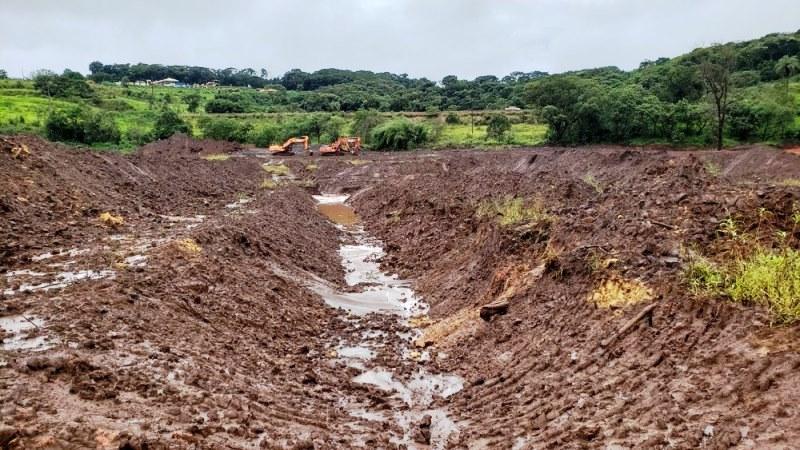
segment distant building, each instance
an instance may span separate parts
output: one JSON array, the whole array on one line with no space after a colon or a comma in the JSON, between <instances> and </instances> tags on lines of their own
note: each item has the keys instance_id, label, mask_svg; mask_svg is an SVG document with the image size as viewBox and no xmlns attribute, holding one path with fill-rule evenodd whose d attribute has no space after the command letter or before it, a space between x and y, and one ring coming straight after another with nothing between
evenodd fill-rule
<instances>
[{"instance_id":1,"label":"distant building","mask_svg":"<svg viewBox=\"0 0 800 450\"><path fill-rule=\"evenodd\" d=\"M504 110L508 112L516 112L521 111L521 108L514 106L508 106L510 107L506 107Z\"/></svg>"},{"instance_id":2,"label":"distant building","mask_svg":"<svg viewBox=\"0 0 800 450\"><path fill-rule=\"evenodd\" d=\"M172 87L179 87L180 83L179 80L172 78L166 78L161 80L155 81L153 81L152 84L157 86Z\"/></svg>"}]
</instances>

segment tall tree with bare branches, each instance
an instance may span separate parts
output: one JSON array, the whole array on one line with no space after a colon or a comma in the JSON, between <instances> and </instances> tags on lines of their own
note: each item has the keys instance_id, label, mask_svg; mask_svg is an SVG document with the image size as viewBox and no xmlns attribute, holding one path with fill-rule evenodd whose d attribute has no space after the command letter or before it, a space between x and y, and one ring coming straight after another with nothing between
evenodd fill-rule
<instances>
[{"instance_id":1,"label":"tall tree with bare branches","mask_svg":"<svg viewBox=\"0 0 800 450\"><path fill-rule=\"evenodd\" d=\"M722 149L725 126L729 108L731 84L731 74L735 66L736 54L731 46L716 45L709 48L699 66L700 74L704 84L713 110L715 127L715 142L717 149Z\"/></svg>"}]
</instances>

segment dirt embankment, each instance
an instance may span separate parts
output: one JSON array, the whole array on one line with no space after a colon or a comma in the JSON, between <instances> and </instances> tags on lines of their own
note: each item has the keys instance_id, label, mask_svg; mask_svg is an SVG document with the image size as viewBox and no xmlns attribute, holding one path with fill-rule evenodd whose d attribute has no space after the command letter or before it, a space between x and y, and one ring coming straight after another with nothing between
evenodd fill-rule
<instances>
[{"instance_id":1,"label":"dirt embankment","mask_svg":"<svg viewBox=\"0 0 800 450\"><path fill-rule=\"evenodd\" d=\"M1 337L0 362L0 444L21 448L230 448L352 447L354 441L376 440L381 425L365 423L353 434L354 419L337 405L350 385L339 368L327 363L331 338L346 328L342 314L333 311L299 281L306 272L340 285L344 276L338 252L338 230L318 213L310 195L301 188L261 189L263 160L231 158L224 161L205 161L199 154L220 152L219 146L178 137L146 147L130 157L64 148L38 139L17 137L14 142L27 145L30 154L19 158L0 150L3 260L0 264L0 317L4 328L12 330L16 319L25 339L11 333ZM101 221L103 211L123 222ZM368 397L369 389L352 395Z\"/></svg>"},{"instance_id":2,"label":"dirt embankment","mask_svg":"<svg viewBox=\"0 0 800 450\"><path fill-rule=\"evenodd\" d=\"M546 448L618 446L622 448L707 447L780 448L800 441L800 417L793 406L800 398L797 375L800 362L797 327L769 327L770 316L758 307L737 305L722 299L700 299L690 293L682 273L689 248L710 256L721 251L719 227L725 218L736 217L751 232L762 208L771 211L772 230L786 229L800 190L782 186L780 180L800 172L800 158L766 149L737 152L682 152L595 148L589 151L557 149L490 154L444 153L416 163L416 173L384 180L358 194L354 200L369 229L386 242L390 255L384 263L404 276L417 279L416 288L432 304L432 317L437 321L424 339L449 355L447 368L473 381L452 403L469 423L460 443L490 447ZM506 196L536 199L549 216L530 226L500 226L503 217L479 217L480 204ZM628 299L644 292L641 303L616 309L599 309L592 300L616 287ZM493 303L486 311L489 322L480 319L480 307Z\"/></svg>"},{"instance_id":3,"label":"dirt embankment","mask_svg":"<svg viewBox=\"0 0 800 450\"><path fill-rule=\"evenodd\" d=\"M368 330L378 354L373 361L403 380L420 369L461 374L468 382L461 392L436 401L457 423L447 448L728 448L786 448L800 441L798 412L800 355L797 327L770 327L771 316L759 307L691 294L682 275L691 251L714 258L732 251L719 231L726 218L735 217L742 231L770 236L786 227L800 196L800 189L782 181L800 174L800 157L766 149L730 152L685 152L612 148L382 154L334 158L280 158L293 175L276 183L258 155L240 156L233 145L175 137L125 156L70 149L34 138L12 137L12 148L0 147L0 326L24 331L0 336L0 447L41 448L391 448L402 427L376 416L395 417L402 403L393 392L353 382L359 371L342 364L334 349L359 343ZM412 280L431 307L432 322L418 342L429 350L431 361L396 356L401 343L390 336L409 331L389 316L371 315L357 319L330 308L304 284L319 278L342 287L344 275L338 249L342 233L319 214L308 190L349 193L368 231L385 241L384 267ZM386 413L354 415L348 404ZM431 429L430 418L416 425L415 437Z\"/></svg>"}]
</instances>

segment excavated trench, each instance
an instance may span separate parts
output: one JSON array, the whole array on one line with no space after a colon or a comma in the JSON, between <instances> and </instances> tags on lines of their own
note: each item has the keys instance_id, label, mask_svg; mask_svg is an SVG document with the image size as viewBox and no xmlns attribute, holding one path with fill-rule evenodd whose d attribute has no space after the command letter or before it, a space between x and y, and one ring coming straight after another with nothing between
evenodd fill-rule
<instances>
[{"instance_id":1,"label":"excavated trench","mask_svg":"<svg viewBox=\"0 0 800 450\"><path fill-rule=\"evenodd\" d=\"M390 442L414 449L419 444L439 449L445 449L449 439L456 437L460 426L450 417L446 406L433 406L435 399L445 400L463 389L464 382L459 376L428 371L422 364L430 360L430 353L416 349L415 343L422 333L417 325L429 310L428 305L416 295L409 282L383 272L378 263L384 255L382 243L366 233L353 208L347 205L348 195L322 195L314 197L322 214L335 224L344 235L339 251L345 271L345 283L354 292L343 292L320 283L312 283L309 287L323 298L327 305L347 312L353 321L360 322L361 340L349 345L332 343L332 355L360 373L352 378L352 382L374 386L386 393L394 406L390 411L344 404L352 416L376 422L394 422L402 432L392 434ZM390 340L398 341L399 345L393 346L392 365L401 364L421 365L408 376L396 373L392 368L374 364L373 359L379 349L375 347L374 336L386 336L391 333ZM387 331L383 322L374 320L373 314L390 315L403 327L402 331Z\"/></svg>"}]
</instances>

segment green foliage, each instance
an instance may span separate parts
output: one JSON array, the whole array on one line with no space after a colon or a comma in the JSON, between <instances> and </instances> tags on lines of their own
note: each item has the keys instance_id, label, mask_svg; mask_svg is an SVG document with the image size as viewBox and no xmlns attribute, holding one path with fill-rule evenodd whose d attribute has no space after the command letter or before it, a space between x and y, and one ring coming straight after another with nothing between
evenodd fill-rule
<instances>
[{"instance_id":1,"label":"green foliage","mask_svg":"<svg viewBox=\"0 0 800 450\"><path fill-rule=\"evenodd\" d=\"M3 80L8 79L8 75L6 70L2 69L0 69L0 80Z\"/></svg>"},{"instance_id":2,"label":"green foliage","mask_svg":"<svg viewBox=\"0 0 800 450\"><path fill-rule=\"evenodd\" d=\"M351 125L351 132L353 135L360 136L365 144L370 144L372 131L377 126L384 120L375 110L360 110L355 113Z\"/></svg>"},{"instance_id":3,"label":"green foliage","mask_svg":"<svg viewBox=\"0 0 800 450\"><path fill-rule=\"evenodd\" d=\"M67 70L65 70L62 75L57 75L51 72L45 71L40 71L34 78L34 86L42 95L47 97L70 98L79 98L90 99L95 97L95 93L80 73Z\"/></svg>"},{"instance_id":4,"label":"green foliage","mask_svg":"<svg viewBox=\"0 0 800 450\"><path fill-rule=\"evenodd\" d=\"M63 111L55 111L48 116L45 122L45 130L48 138L54 140L91 144L100 143L118 143L120 139L120 133L114 122L106 115L102 113L94 113L74 108Z\"/></svg>"},{"instance_id":5,"label":"green foliage","mask_svg":"<svg viewBox=\"0 0 800 450\"><path fill-rule=\"evenodd\" d=\"M156 118L155 126L152 135L156 139L165 139L177 133L181 133L190 134L190 128L188 124L181 119L177 112L167 107L163 107Z\"/></svg>"},{"instance_id":6,"label":"green foliage","mask_svg":"<svg viewBox=\"0 0 800 450\"><path fill-rule=\"evenodd\" d=\"M266 148L270 146L271 144L278 143L282 136L280 127L272 123L266 123L252 129L248 140L258 147Z\"/></svg>"},{"instance_id":7,"label":"green foliage","mask_svg":"<svg viewBox=\"0 0 800 450\"><path fill-rule=\"evenodd\" d=\"M208 102L205 107L206 112L213 114L226 113L243 113L247 111L243 103L233 100L225 98L216 97Z\"/></svg>"},{"instance_id":8,"label":"green foliage","mask_svg":"<svg viewBox=\"0 0 800 450\"><path fill-rule=\"evenodd\" d=\"M785 249L779 252L758 251L749 259L742 262L726 293L735 301L748 301L757 303L767 306L779 321L789 323L800 319L800 252L790 249Z\"/></svg>"},{"instance_id":9,"label":"green foliage","mask_svg":"<svg viewBox=\"0 0 800 450\"><path fill-rule=\"evenodd\" d=\"M388 121L376 127L371 134L370 141L373 148L381 150L407 150L417 148L428 142L430 135L430 131L425 125L416 123L404 118L399 118Z\"/></svg>"},{"instance_id":10,"label":"green foliage","mask_svg":"<svg viewBox=\"0 0 800 450\"><path fill-rule=\"evenodd\" d=\"M507 116L499 114L492 114L487 121L487 138L499 141L503 141L508 133L511 131L511 122Z\"/></svg>"},{"instance_id":11,"label":"green foliage","mask_svg":"<svg viewBox=\"0 0 800 450\"><path fill-rule=\"evenodd\" d=\"M451 112L447 114L445 119L445 123L452 125L458 124L462 122L461 121L458 115L454 112Z\"/></svg>"},{"instance_id":12,"label":"green foliage","mask_svg":"<svg viewBox=\"0 0 800 450\"><path fill-rule=\"evenodd\" d=\"M185 102L187 107L187 111L191 113L195 113L198 109L202 100L202 98L198 93L195 92L183 97L184 102Z\"/></svg>"},{"instance_id":13,"label":"green foliage","mask_svg":"<svg viewBox=\"0 0 800 450\"><path fill-rule=\"evenodd\" d=\"M538 201L528 202L521 198L511 196L507 196L500 199L491 199L481 202L478 206L476 213L478 217L492 218L496 218L499 224L503 226L517 225L523 223L549 223L554 219L546 211L542 203Z\"/></svg>"},{"instance_id":14,"label":"green foliage","mask_svg":"<svg viewBox=\"0 0 800 450\"><path fill-rule=\"evenodd\" d=\"M684 275L691 289L695 294L702 295L716 295L720 293L725 283L725 274L721 271L712 263L701 256L698 255L693 257L684 270Z\"/></svg>"},{"instance_id":15,"label":"green foliage","mask_svg":"<svg viewBox=\"0 0 800 450\"><path fill-rule=\"evenodd\" d=\"M248 141L248 137L252 130L252 125L248 122L225 118L215 118L205 117L200 120L199 125L205 138L243 143Z\"/></svg>"}]
</instances>

